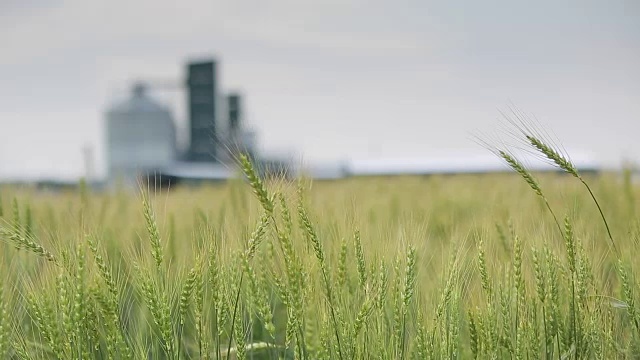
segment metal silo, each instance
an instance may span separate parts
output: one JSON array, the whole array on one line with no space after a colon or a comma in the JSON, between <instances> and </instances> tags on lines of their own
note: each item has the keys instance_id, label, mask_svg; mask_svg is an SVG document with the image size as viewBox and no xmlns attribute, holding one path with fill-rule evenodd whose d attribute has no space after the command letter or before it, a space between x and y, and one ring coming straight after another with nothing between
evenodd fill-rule
<instances>
[{"instance_id":1,"label":"metal silo","mask_svg":"<svg viewBox=\"0 0 640 360\"><path fill-rule=\"evenodd\" d=\"M106 114L108 178L110 182L120 179L127 185L135 185L136 179L140 174L170 165L176 158L176 128L170 110L149 97L143 84L136 84L130 97L124 101L116 104L109 109Z\"/></svg>"}]
</instances>

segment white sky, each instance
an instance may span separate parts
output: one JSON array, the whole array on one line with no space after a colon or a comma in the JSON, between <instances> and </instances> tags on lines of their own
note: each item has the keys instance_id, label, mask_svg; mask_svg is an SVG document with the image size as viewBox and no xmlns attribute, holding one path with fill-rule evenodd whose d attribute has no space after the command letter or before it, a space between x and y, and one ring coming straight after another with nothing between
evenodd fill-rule
<instances>
[{"instance_id":1,"label":"white sky","mask_svg":"<svg viewBox=\"0 0 640 360\"><path fill-rule=\"evenodd\" d=\"M379 156L418 157L468 151L474 153L487 151L475 144L469 134L494 131L499 112L511 102L526 112L532 113L570 149L592 152L598 159L615 166L625 158L640 159L640 2L636 0L516 1L376 1L348 0L233 1L105 0L0 0L0 177L77 177L83 173L82 148L85 143L94 145L98 173L103 173L103 111L118 96L127 95L128 83L135 78L178 79L182 77L187 59L211 53L221 60L222 89L238 89L245 93L249 124L259 132L261 147L271 152L294 150L306 159L322 161ZM184 96L165 93L157 95L175 109L179 122L184 122Z\"/></svg>"}]
</instances>

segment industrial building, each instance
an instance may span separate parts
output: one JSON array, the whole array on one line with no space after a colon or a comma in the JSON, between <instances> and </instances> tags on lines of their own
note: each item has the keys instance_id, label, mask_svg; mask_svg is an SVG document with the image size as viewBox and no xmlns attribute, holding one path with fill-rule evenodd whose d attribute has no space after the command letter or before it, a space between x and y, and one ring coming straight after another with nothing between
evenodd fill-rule
<instances>
[{"instance_id":1,"label":"industrial building","mask_svg":"<svg viewBox=\"0 0 640 360\"><path fill-rule=\"evenodd\" d=\"M186 157L188 161L195 162L203 162L207 163L216 158L217 148L216 139L217 135L218 93L218 84L217 63L214 61L205 61L188 64L188 73L187 82L188 92L190 143L189 149Z\"/></svg>"},{"instance_id":2,"label":"industrial building","mask_svg":"<svg viewBox=\"0 0 640 360\"><path fill-rule=\"evenodd\" d=\"M188 63L186 67L187 73L184 82L176 88L186 89L188 101L188 125L189 144L187 150L179 154L176 144L176 124L171 110L149 96L148 90L153 90L153 82L139 82L134 85L128 99L113 105L106 111L106 135L108 174L108 184L113 185L120 183L126 186L136 185L138 181L153 178L154 182L167 185L181 181L208 181L225 180L236 175L235 160L240 153L248 154L252 159L258 159L255 150L256 134L244 127L243 97L238 91L220 95L217 69L219 64L213 59Z\"/></svg>"}]
</instances>

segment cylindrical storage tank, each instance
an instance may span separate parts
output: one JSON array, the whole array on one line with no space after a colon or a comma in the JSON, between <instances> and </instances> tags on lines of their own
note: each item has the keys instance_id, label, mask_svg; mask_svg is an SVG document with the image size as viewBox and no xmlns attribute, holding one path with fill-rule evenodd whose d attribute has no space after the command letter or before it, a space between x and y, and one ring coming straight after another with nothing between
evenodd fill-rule
<instances>
[{"instance_id":1,"label":"cylindrical storage tank","mask_svg":"<svg viewBox=\"0 0 640 360\"><path fill-rule=\"evenodd\" d=\"M117 180L122 180L127 185L135 185L139 175L171 164L176 158L176 130L172 115L169 109L151 99L147 94L145 86L141 84L135 84L132 96L126 100L111 107L106 114L107 150L108 176L111 183Z\"/></svg>"}]
</instances>

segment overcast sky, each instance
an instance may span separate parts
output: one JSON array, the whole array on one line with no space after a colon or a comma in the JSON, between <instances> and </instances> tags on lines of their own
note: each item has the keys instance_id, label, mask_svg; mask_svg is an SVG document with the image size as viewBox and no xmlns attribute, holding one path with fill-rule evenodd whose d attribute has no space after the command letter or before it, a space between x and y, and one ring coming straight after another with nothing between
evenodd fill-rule
<instances>
[{"instance_id":1,"label":"overcast sky","mask_svg":"<svg viewBox=\"0 0 640 360\"><path fill-rule=\"evenodd\" d=\"M83 174L82 147L87 144L94 146L98 173L104 172L103 112L116 98L126 95L128 83L135 78L182 79L186 60L211 53L220 59L221 88L245 93L249 125L259 132L260 146L270 152L294 151L306 159L320 161L352 158L436 156L453 152L486 152L473 141L470 134L494 130L500 112L510 103L534 115L570 149L592 152L597 159L616 166L625 158L640 159L640 4L638 0L522 1L378 1L348 0L233 1L103 0L0 0L0 177L73 177ZM180 124L184 124L184 96L169 92L156 95L173 107Z\"/></svg>"}]
</instances>

